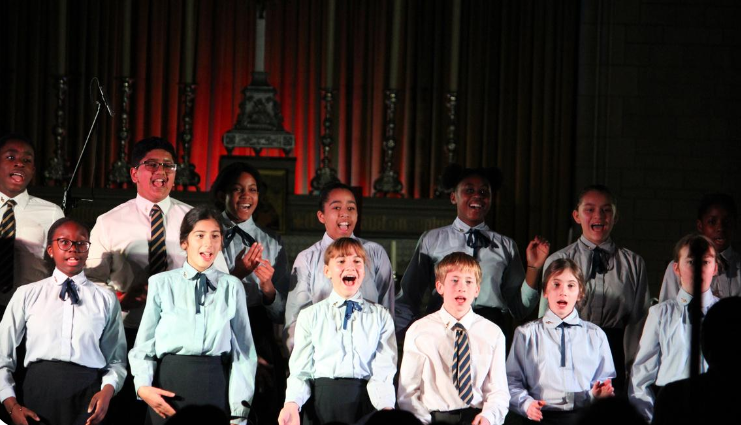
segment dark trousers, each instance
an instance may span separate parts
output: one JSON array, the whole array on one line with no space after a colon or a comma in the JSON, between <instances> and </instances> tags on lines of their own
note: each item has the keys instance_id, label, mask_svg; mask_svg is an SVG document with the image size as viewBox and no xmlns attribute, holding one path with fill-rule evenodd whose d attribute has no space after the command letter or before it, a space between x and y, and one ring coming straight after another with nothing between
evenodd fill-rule
<instances>
[{"instance_id":1,"label":"dark trousers","mask_svg":"<svg viewBox=\"0 0 741 425\"><path fill-rule=\"evenodd\" d=\"M481 413L481 409L472 408L468 408L442 412L440 411L435 411L431 412L432 423L442 423L454 425L470 425L478 414Z\"/></svg>"},{"instance_id":2,"label":"dark trousers","mask_svg":"<svg viewBox=\"0 0 741 425\"><path fill-rule=\"evenodd\" d=\"M542 421L538 422L527 420L525 423L529 425L576 425L579 418L579 413L576 411L564 411L542 410L543 417Z\"/></svg>"},{"instance_id":3,"label":"dark trousers","mask_svg":"<svg viewBox=\"0 0 741 425\"><path fill-rule=\"evenodd\" d=\"M147 410L147 406L145 402L137 399L134 383L129 364L127 363L127 374L122 387L118 394L112 398L107 415L110 419L109 423L113 425L121 425L144 424ZM127 347L127 352L133 348L138 328L124 328Z\"/></svg>"},{"instance_id":4,"label":"dark trousers","mask_svg":"<svg viewBox=\"0 0 741 425\"><path fill-rule=\"evenodd\" d=\"M276 423L285 398L287 365L273 334L273 324L263 306L255 306L248 308L251 329L257 355L269 363L271 367L266 367L258 364L257 373L255 381L255 393L250 411L250 418L252 422L262 424L272 424Z\"/></svg>"},{"instance_id":5,"label":"dark trousers","mask_svg":"<svg viewBox=\"0 0 741 425\"><path fill-rule=\"evenodd\" d=\"M616 372L616 377L612 380L612 384L615 390L615 395L627 395L626 371L624 349L624 340L625 328L608 328L604 327L602 328L606 335L610 348Z\"/></svg>"},{"instance_id":6,"label":"dark trousers","mask_svg":"<svg viewBox=\"0 0 741 425\"><path fill-rule=\"evenodd\" d=\"M230 416L230 411L228 404L228 384L229 380L228 369L229 363L220 356L197 356L165 355L159 362L155 373L153 385L175 393L177 397L165 399L176 412L189 405L212 405L224 410ZM163 425L166 421L149 408L148 412L152 425Z\"/></svg>"},{"instance_id":7,"label":"dark trousers","mask_svg":"<svg viewBox=\"0 0 741 425\"><path fill-rule=\"evenodd\" d=\"M94 394L100 391L101 381L101 373L98 369L94 369L67 362L51 361L39 361L29 365L23 387L23 404L35 412L41 419L40 423L46 425L84 425L90 415L87 411L91 400Z\"/></svg>"},{"instance_id":8,"label":"dark trousers","mask_svg":"<svg viewBox=\"0 0 741 425\"><path fill-rule=\"evenodd\" d=\"M305 411L305 417L311 425L322 425L335 422L347 424L353 424L363 417L375 411L375 409L371 403L367 391L367 381L358 379L339 379L319 378L314 381L312 397L314 403L307 403Z\"/></svg>"}]
</instances>

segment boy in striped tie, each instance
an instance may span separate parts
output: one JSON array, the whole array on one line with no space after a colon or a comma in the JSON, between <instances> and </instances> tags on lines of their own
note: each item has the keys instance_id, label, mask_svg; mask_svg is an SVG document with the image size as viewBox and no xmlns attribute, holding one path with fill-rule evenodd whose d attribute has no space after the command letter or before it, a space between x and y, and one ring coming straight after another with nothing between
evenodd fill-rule
<instances>
[{"instance_id":1,"label":"boy in striped tie","mask_svg":"<svg viewBox=\"0 0 741 425\"><path fill-rule=\"evenodd\" d=\"M406 335L399 381L398 400L400 408L411 412L424 423L439 422L455 424L491 425L503 423L509 401L505 368L505 337L498 326L473 312L471 305L479 293L482 276L481 268L476 260L468 254L457 252L445 256L435 267L436 290L442 296L443 304L441 309L413 323Z\"/></svg>"}]
</instances>

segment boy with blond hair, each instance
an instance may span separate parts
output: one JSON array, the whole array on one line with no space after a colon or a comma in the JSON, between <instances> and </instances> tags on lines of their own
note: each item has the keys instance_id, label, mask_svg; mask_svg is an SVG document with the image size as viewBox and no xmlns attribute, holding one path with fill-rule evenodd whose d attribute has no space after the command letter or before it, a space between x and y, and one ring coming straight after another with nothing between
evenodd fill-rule
<instances>
[{"instance_id":1,"label":"boy with blond hair","mask_svg":"<svg viewBox=\"0 0 741 425\"><path fill-rule=\"evenodd\" d=\"M400 408L410 411L425 424L433 422L456 423L463 422L478 425L503 424L509 400L505 366L505 340L501 328L473 312L471 305L479 293L482 279L481 267L473 257L465 253L457 252L447 255L435 266L436 290L444 298L441 309L413 323L406 334L403 359L400 371L398 401Z\"/></svg>"}]
</instances>

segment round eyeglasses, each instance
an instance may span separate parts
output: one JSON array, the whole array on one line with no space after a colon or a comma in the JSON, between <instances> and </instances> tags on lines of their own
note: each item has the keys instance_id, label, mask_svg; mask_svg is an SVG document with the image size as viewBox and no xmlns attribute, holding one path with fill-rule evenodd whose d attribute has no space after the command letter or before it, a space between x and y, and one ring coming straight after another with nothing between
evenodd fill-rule
<instances>
[{"instance_id":1,"label":"round eyeglasses","mask_svg":"<svg viewBox=\"0 0 741 425\"><path fill-rule=\"evenodd\" d=\"M53 240L57 242L58 247L63 251L69 251L72 247L74 245L77 252L83 253L88 251L92 243L88 241L74 241L64 238L58 238Z\"/></svg>"}]
</instances>

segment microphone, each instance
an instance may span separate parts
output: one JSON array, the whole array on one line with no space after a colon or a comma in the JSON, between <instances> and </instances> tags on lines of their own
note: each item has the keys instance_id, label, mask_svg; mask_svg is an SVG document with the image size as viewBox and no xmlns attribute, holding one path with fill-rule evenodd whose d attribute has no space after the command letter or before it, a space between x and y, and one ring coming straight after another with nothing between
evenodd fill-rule
<instances>
[{"instance_id":1,"label":"microphone","mask_svg":"<svg viewBox=\"0 0 741 425\"><path fill-rule=\"evenodd\" d=\"M103 86L98 83L98 86L99 92L101 96L102 101L108 112L111 117L115 116L114 115L112 108L108 102L107 103L106 97L103 90Z\"/></svg>"}]
</instances>

